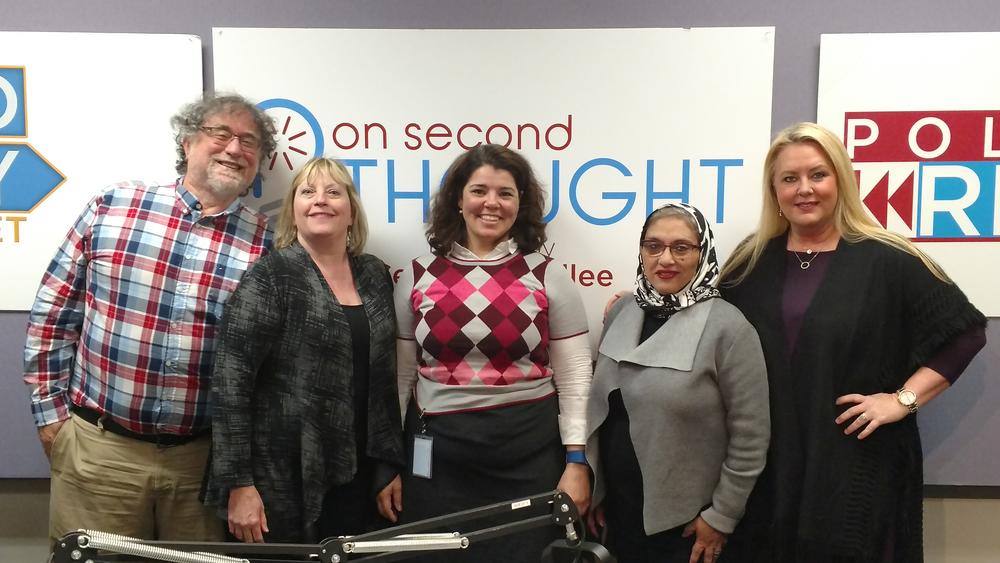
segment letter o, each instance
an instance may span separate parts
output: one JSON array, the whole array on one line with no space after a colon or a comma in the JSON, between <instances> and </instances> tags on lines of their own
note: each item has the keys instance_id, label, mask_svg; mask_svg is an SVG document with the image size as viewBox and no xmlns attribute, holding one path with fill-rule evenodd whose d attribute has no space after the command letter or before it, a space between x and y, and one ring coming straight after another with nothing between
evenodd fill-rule
<instances>
[{"instance_id":1,"label":"letter o","mask_svg":"<svg viewBox=\"0 0 1000 563\"><path fill-rule=\"evenodd\" d=\"M510 129L506 125L499 123L497 123L490 126L486 131L485 136L486 143L495 144L491 137L491 132L495 129L501 129L505 131L508 137L506 143L495 143L496 144L501 144L508 148L513 140L513 135Z\"/></svg>"},{"instance_id":2,"label":"letter o","mask_svg":"<svg viewBox=\"0 0 1000 563\"><path fill-rule=\"evenodd\" d=\"M334 126L332 133L332 140L337 147L343 150L348 150L354 148L360 142L360 133L356 127L349 123L344 122ZM344 127L348 128L353 132L354 138L353 142L349 145L342 144L338 139L338 132Z\"/></svg>"},{"instance_id":3,"label":"letter o","mask_svg":"<svg viewBox=\"0 0 1000 563\"><path fill-rule=\"evenodd\" d=\"M908 137L909 148L916 156L926 159L932 159L937 157L944 153L949 147L951 139L951 135L949 127L942 119L935 117L926 117L917 121L911 126ZM940 144L936 149L930 150L925 150L917 144L917 137L920 130L926 126L934 126L942 133L942 139Z\"/></svg>"},{"instance_id":4,"label":"letter o","mask_svg":"<svg viewBox=\"0 0 1000 563\"><path fill-rule=\"evenodd\" d=\"M0 77L0 91L6 99L6 108L0 116L0 128L5 127L11 123L17 111L19 104L16 91L11 83L3 77Z\"/></svg>"}]
</instances>

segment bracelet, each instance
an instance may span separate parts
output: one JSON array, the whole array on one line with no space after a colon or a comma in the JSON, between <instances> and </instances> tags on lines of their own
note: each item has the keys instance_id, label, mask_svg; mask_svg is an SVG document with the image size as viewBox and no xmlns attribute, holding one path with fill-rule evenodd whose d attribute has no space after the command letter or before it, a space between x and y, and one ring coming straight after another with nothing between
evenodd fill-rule
<instances>
[{"instance_id":1,"label":"bracelet","mask_svg":"<svg viewBox=\"0 0 1000 563\"><path fill-rule=\"evenodd\" d=\"M586 465L588 464L585 451L583 450L574 450L566 452L566 464L573 463Z\"/></svg>"}]
</instances>

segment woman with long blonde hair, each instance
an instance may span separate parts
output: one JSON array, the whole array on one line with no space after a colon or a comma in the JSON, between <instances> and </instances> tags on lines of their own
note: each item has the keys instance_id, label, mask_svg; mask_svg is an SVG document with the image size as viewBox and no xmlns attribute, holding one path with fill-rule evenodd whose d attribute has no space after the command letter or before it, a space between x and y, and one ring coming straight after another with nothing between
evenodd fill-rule
<instances>
[{"instance_id":1,"label":"woman with long blonde hair","mask_svg":"<svg viewBox=\"0 0 1000 563\"><path fill-rule=\"evenodd\" d=\"M799 123L779 133L768 151L764 167L762 216L756 232L743 241L723 269L722 295L738 307L759 332L768 368L772 430L767 466L757 485L731 545L736 560L770 562L922 562L922 457L915 413L952 384L985 343L985 318L937 265L902 236L886 231L865 213L847 151L835 134L813 123Z\"/></svg>"}]
</instances>

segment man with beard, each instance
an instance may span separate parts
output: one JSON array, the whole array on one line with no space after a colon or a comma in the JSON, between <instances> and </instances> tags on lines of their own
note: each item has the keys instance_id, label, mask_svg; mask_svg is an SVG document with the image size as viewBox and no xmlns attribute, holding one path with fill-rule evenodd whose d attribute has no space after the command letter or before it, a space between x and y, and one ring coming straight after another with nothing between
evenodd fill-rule
<instances>
[{"instance_id":1,"label":"man with beard","mask_svg":"<svg viewBox=\"0 0 1000 563\"><path fill-rule=\"evenodd\" d=\"M225 302L250 264L268 250L272 240L263 215L243 205L240 196L246 193L265 155L275 151L274 126L269 117L240 96L209 96L184 108L171 122L176 132L179 180L167 186L129 182L110 187L92 201L68 233L44 275L30 315L25 353L25 382L32 386L31 403L41 442L52 468L49 535L52 542L67 532L86 527L146 539L212 541L224 538L223 522L197 499L210 447L209 394L217 328Z\"/></svg>"}]
</instances>

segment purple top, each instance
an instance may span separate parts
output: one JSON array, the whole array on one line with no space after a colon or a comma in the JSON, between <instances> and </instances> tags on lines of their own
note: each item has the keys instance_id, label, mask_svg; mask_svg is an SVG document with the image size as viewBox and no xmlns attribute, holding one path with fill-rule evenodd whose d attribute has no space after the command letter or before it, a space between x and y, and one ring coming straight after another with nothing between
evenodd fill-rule
<instances>
[{"instance_id":1,"label":"purple top","mask_svg":"<svg viewBox=\"0 0 1000 563\"><path fill-rule=\"evenodd\" d=\"M814 296L825 276L835 251L819 252L809 255L787 251L785 282L782 298L782 313L789 356L793 353L805 314ZM925 365L946 378L951 385L957 380L981 348L985 346L985 327L975 325L943 346ZM802 268L803 262L808 262L808 267Z\"/></svg>"}]
</instances>

